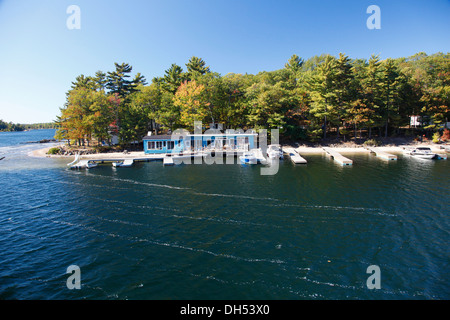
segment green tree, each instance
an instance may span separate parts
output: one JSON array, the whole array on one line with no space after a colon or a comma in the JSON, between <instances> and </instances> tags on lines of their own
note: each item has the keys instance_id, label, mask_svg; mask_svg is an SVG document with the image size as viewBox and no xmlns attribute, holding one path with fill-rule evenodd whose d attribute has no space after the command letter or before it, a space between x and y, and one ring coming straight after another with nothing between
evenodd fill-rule
<instances>
[{"instance_id":1,"label":"green tree","mask_svg":"<svg viewBox=\"0 0 450 320\"><path fill-rule=\"evenodd\" d=\"M126 63L119 64L115 62L115 71L109 72L107 74L107 80L106 87L111 94L117 93L121 98L125 99L132 90L133 86L133 81L128 80L132 71L132 66Z\"/></svg>"},{"instance_id":2,"label":"green tree","mask_svg":"<svg viewBox=\"0 0 450 320\"><path fill-rule=\"evenodd\" d=\"M312 76L309 80L309 86L311 98L311 107L310 111L313 116L319 119L323 119L323 130L324 138L327 138L327 121L336 107L337 103L337 98L335 90L335 85L337 74L336 59L329 55L325 58L324 62L317 66Z\"/></svg>"},{"instance_id":3,"label":"green tree","mask_svg":"<svg viewBox=\"0 0 450 320\"><path fill-rule=\"evenodd\" d=\"M170 68L165 71L165 75L162 79L162 85L165 90L174 94L185 79L186 77L181 67L175 64L172 64Z\"/></svg>"},{"instance_id":4,"label":"green tree","mask_svg":"<svg viewBox=\"0 0 450 320\"><path fill-rule=\"evenodd\" d=\"M188 75L187 75L189 79L196 79L198 76L203 75L210 72L210 70L209 66L206 66L206 62L201 58L199 58L195 56L194 56L190 58L188 63L186 64Z\"/></svg>"},{"instance_id":5,"label":"green tree","mask_svg":"<svg viewBox=\"0 0 450 320\"><path fill-rule=\"evenodd\" d=\"M285 68L296 74L300 71L304 63L303 59L298 56L294 54L291 57L285 65Z\"/></svg>"},{"instance_id":6,"label":"green tree","mask_svg":"<svg viewBox=\"0 0 450 320\"><path fill-rule=\"evenodd\" d=\"M341 53L340 52L339 57L336 61L336 73L333 91L334 90L336 98L336 103L335 107L333 111L333 117L335 121L337 128L337 135L339 139L340 127L342 125L342 121L347 118L347 114L354 97L354 92L352 91L353 73L352 65L349 57Z\"/></svg>"},{"instance_id":7,"label":"green tree","mask_svg":"<svg viewBox=\"0 0 450 320\"><path fill-rule=\"evenodd\" d=\"M382 118L380 113L380 109L383 104L383 95L382 88L383 84L382 79L382 68L380 60L378 56L372 55L368 63L367 67L363 70L364 74L363 78L361 80L361 88L362 90L361 95L362 103L365 107L366 125L369 129L369 139L372 135L372 128L380 124Z\"/></svg>"},{"instance_id":8,"label":"green tree","mask_svg":"<svg viewBox=\"0 0 450 320\"><path fill-rule=\"evenodd\" d=\"M388 128L389 122L391 118L395 118L395 113L398 114L398 109L393 108L397 100L399 87L399 71L393 59L388 59L382 63L382 69L381 73L382 81L382 89L384 97L384 107L385 131L385 139L388 135Z\"/></svg>"}]
</instances>

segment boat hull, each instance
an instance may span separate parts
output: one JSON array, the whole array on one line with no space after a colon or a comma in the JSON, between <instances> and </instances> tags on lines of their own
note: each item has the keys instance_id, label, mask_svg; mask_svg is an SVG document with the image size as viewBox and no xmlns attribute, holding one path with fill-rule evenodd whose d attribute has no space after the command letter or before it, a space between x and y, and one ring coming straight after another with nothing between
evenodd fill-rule
<instances>
[{"instance_id":1,"label":"boat hull","mask_svg":"<svg viewBox=\"0 0 450 320\"><path fill-rule=\"evenodd\" d=\"M239 158L241 162L241 163L246 164L257 164L257 159L255 158L240 156Z\"/></svg>"},{"instance_id":2,"label":"boat hull","mask_svg":"<svg viewBox=\"0 0 450 320\"><path fill-rule=\"evenodd\" d=\"M410 155L414 158L425 159L429 160L434 159L436 155L434 154L426 154L422 155L418 154L412 154Z\"/></svg>"}]
</instances>

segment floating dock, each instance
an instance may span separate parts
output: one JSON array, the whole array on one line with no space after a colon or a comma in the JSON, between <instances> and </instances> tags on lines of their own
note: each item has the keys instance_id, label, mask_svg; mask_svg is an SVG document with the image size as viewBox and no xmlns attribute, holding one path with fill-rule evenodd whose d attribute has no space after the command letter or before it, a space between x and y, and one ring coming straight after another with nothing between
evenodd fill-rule
<instances>
[{"instance_id":1,"label":"floating dock","mask_svg":"<svg viewBox=\"0 0 450 320\"><path fill-rule=\"evenodd\" d=\"M176 165L181 164L185 159L187 163L191 163L192 159L196 159L200 158L203 162L204 157L212 153L207 153L200 151L202 152L192 152L176 154L167 153L155 154L150 154L134 156L130 155L118 155L110 158L110 157L101 154L95 155L88 155L85 159L81 159L82 156L77 154L72 162L66 165L73 169L94 168L99 164L109 163L113 165L117 163L115 166L119 167L122 166L132 166L134 163L139 162L162 161L164 165ZM258 159L262 164L266 160L263 156L261 151L257 153ZM237 156L243 153L242 151L237 151L231 154ZM227 152L223 152L223 156L227 156Z\"/></svg>"},{"instance_id":2,"label":"floating dock","mask_svg":"<svg viewBox=\"0 0 450 320\"><path fill-rule=\"evenodd\" d=\"M366 149L373 153L375 153L376 156L384 160L388 160L389 161L393 160L397 160L397 156L395 155L390 154L380 150L380 149L373 147L366 147Z\"/></svg>"},{"instance_id":3,"label":"floating dock","mask_svg":"<svg viewBox=\"0 0 450 320\"><path fill-rule=\"evenodd\" d=\"M165 153L161 155L150 155L143 157L134 157L126 156L119 158L110 158L106 157L102 159L100 154L98 158L90 157L86 159L81 159L81 156L77 155L76 156L74 161L67 165L72 169L93 168L99 164L108 163L118 163L118 166L132 166L136 162L144 162L158 160L164 160Z\"/></svg>"},{"instance_id":4,"label":"floating dock","mask_svg":"<svg viewBox=\"0 0 450 320\"><path fill-rule=\"evenodd\" d=\"M332 149L327 147L323 147L323 150L332 158L337 162L341 164L342 165L352 165L353 163L353 161L343 156L338 152Z\"/></svg>"},{"instance_id":5,"label":"floating dock","mask_svg":"<svg viewBox=\"0 0 450 320\"><path fill-rule=\"evenodd\" d=\"M306 164L307 162L307 160L302 157L301 156L294 148L283 148L283 149L289 157L294 164Z\"/></svg>"},{"instance_id":6,"label":"floating dock","mask_svg":"<svg viewBox=\"0 0 450 320\"><path fill-rule=\"evenodd\" d=\"M170 165L174 165L174 161L172 157L168 156L165 156L163 159L163 165L165 166Z\"/></svg>"}]
</instances>

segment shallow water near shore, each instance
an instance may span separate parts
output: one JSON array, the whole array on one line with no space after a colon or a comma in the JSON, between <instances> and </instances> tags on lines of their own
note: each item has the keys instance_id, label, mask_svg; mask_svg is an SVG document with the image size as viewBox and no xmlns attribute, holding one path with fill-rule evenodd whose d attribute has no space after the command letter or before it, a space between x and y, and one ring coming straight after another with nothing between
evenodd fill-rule
<instances>
[{"instance_id":1,"label":"shallow water near shore","mask_svg":"<svg viewBox=\"0 0 450 320\"><path fill-rule=\"evenodd\" d=\"M448 160L428 161L399 157L398 161L386 162L368 154L349 154L355 165L343 167L323 155L304 155L309 164L295 166L287 160L281 161L279 171L273 176L260 175L261 166L223 165L185 165L165 167L158 161L137 164L130 168L116 168L106 165L88 170L71 170L65 165L73 159L28 157L29 151L44 147L10 142L52 139L53 130L34 130L17 137L12 133L0 133L0 156L7 156L0 164L0 299L449 299L449 222L450 166ZM81 290L68 290L66 268L75 264L81 269ZM379 265L381 273L381 289L367 289L369 265Z\"/></svg>"}]
</instances>

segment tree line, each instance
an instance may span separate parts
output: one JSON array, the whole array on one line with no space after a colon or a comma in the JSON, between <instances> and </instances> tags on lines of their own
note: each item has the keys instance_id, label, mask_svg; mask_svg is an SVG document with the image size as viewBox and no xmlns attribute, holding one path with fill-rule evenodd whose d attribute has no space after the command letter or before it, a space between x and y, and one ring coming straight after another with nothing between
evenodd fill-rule
<instances>
[{"instance_id":1,"label":"tree line","mask_svg":"<svg viewBox=\"0 0 450 320\"><path fill-rule=\"evenodd\" d=\"M13 131L21 131L25 130L25 128L24 126L20 124L16 124L11 122L4 122L4 121L0 119L0 132Z\"/></svg>"},{"instance_id":2,"label":"tree line","mask_svg":"<svg viewBox=\"0 0 450 320\"><path fill-rule=\"evenodd\" d=\"M150 85L142 74L138 73L132 77L132 65L115 63L115 70L107 73L99 71L93 76L78 75L67 94L67 98L56 121L58 128L56 139L68 139L84 145L85 141L110 141L112 135L118 136L121 144L139 141L150 131L156 133L183 128L192 130L194 121L201 121L207 128L210 123L220 123L225 128L279 129L282 139L317 141L331 137L339 139L385 137L400 133L401 128L410 126L410 116L420 116L420 129L430 133L438 131L448 122L450 99L450 55L441 53L430 55L419 53L409 57L383 60L373 54L369 59L352 59L342 53L337 57L330 55L314 56L306 61L294 54L280 70L264 71L255 75L230 73L223 76L211 70L204 60L194 56L185 64L186 70L173 63L162 76L153 78Z\"/></svg>"},{"instance_id":3,"label":"tree line","mask_svg":"<svg viewBox=\"0 0 450 320\"><path fill-rule=\"evenodd\" d=\"M1 120L0 121L0 132L3 131L20 131L38 129L53 129L57 128L57 124L55 122L43 123L25 124L21 124L9 122L5 122Z\"/></svg>"}]
</instances>

